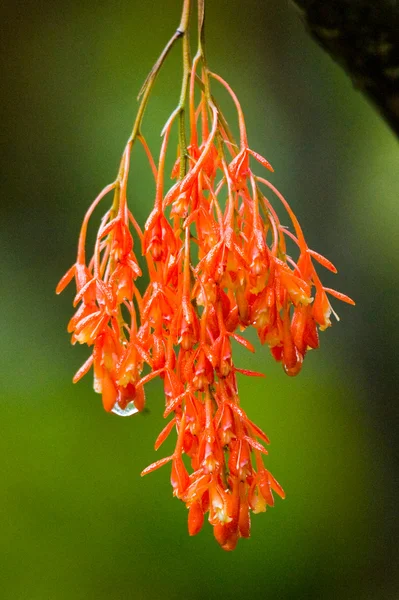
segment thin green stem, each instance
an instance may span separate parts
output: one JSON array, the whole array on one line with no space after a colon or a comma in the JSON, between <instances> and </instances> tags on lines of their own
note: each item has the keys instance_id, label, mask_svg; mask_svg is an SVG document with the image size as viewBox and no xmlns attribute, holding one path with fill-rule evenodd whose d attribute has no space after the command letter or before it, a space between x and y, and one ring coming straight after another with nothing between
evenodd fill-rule
<instances>
[{"instance_id":1,"label":"thin green stem","mask_svg":"<svg viewBox=\"0 0 399 600\"><path fill-rule=\"evenodd\" d=\"M147 103L157 76L165 60L176 40L183 35L179 27L170 39L147 77L142 87L138 96L138 100L142 97L131 135L128 142L133 142L140 133L140 129Z\"/></svg>"},{"instance_id":2,"label":"thin green stem","mask_svg":"<svg viewBox=\"0 0 399 600\"><path fill-rule=\"evenodd\" d=\"M190 0L185 0L184 4L183 15L185 19L182 18L181 29L183 37L183 78L180 98L178 107L179 119L179 136L180 158L180 171L179 176L181 180L187 174L187 161L188 157L185 121L185 110L191 65L190 56L189 30L190 8Z\"/></svg>"},{"instance_id":3,"label":"thin green stem","mask_svg":"<svg viewBox=\"0 0 399 600\"><path fill-rule=\"evenodd\" d=\"M198 49L202 57L205 59L205 0L198 0Z\"/></svg>"},{"instance_id":4,"label":"thin green stem","mask_svg":"<svg viewBox=\"0 0 399 600\"><path fill-rule=\"evenodd\" d=\"M219 121L219 110L215 104L211 93L209 75L209 71L207 65L205 46L205 0L198 0L198 46L197 57L201 58L202 66L202 78L201 82L203 87L203 92L205 97L209 112L213 112L216 116ZM216 133L216 144L218 148L219 155L224 159L224 150L219 129ZM217 110L214 113L213 107Z\"/></svg>"},{"instance_id":5,"label":"thin green stem","mask_svg":"<svg viewBox=\"0 0 399 600\"><path fill-rule=\"evenodd\" d=\"M118 211L120 199L120 189L125 173L125 158L126 152L130 153L133 145L136 139L141 136L141 126L148 100L158 74L165 60L177 39L182 37L186 38L186 33L188 26L190 10L190 0L184 0L180 22L179 26L164 48L148 75L138 95L138 100L141 100L131 134L129 138L124 152L121 161L115 185L115 190L111 214L115 215Z\"/></svg>"},{"instance_id":6,"label":"thin green stem","mask_svg":"<svg viewBox=\"0 0 399 600\"><path fill-rule=\"evenodd\" d=\"M212 103L208 73L205 49L205 0L198 0L198 54L201 58L202 63L203 67L203 77L205 89L205 96L208 103Z\"/></svg>"}]
</instances>

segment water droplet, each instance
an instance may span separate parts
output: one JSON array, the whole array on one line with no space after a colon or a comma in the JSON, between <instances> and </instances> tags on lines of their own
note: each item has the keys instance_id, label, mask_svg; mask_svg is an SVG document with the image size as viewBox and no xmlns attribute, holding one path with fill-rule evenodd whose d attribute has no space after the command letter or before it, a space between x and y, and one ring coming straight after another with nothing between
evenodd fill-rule
<instances>
[{"instance_id":1,"label":"water droplet","mask_svg":"<svg viewBox=\"0 0 399 600\"><path fill-rule=\"evenodd\" d=\"M121 408L117 402L114 406L111 411L119 416L126 417L131 416L138 412L139 412L135 405L133 401L132 401L127 404L125 408Z\"/></svg>"}]
</instances>

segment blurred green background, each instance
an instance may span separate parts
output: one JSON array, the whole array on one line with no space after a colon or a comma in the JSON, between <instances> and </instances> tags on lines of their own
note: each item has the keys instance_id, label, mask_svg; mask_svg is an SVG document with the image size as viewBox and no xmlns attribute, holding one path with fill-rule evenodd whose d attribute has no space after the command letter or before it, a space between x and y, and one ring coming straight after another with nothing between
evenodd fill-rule
<instances>
[{"instance_id":1,"label":"blurred green background","mask_svg":"<svg viewBox=\"0 0 399 600\"><path fill-rule=\"evenodd\" d=\"M180 1L143 1L3 0L1 10L1 295L0 578L0 597L5 600L166 599L231 598L374 600L397 599L398 408L398 361L397 292L399 283L398 226L399 152L396 138L336 65L309 39L293 6L277 0L209 2L207 29L209 65L231 83L245 108L250 144L269 159L276 170L271 179L288 198L301 221L311 247L325 254L340 268L337 277L324 277L325 282L357 299L356 309L333 302L342 320L321 336L321 349L309 355L299 378L288 379L263 348L254 356L237 352L238 365L267 372L265 381L239 379L243 408L272 438L267 465L284 487L288 496L267 513L253 516L251 540L242 540L234 553L223 553L214 541L208 523L198 537L188 538L185 505L172 498L167 467L141 480L140 470L157 458L152 445L162 426L162 387L156 383L147 386L149 413L124 419L103 412L100 397L92 392L91 374L74 387L70 378L87 355L86 348L71 348L65 328L71 313L72 288L58 299L53 292L57 281L74 260L80 222L89 203L103 186L113 180L136 110L135 97L151 65L179 21ZM175 49L157 83L143 128L155 150L161 128L179 95L180 50ZM143 223L153 200L150 175L137 151L130 184L130 200L139 222Z\"/></svg>"}]
</instances>

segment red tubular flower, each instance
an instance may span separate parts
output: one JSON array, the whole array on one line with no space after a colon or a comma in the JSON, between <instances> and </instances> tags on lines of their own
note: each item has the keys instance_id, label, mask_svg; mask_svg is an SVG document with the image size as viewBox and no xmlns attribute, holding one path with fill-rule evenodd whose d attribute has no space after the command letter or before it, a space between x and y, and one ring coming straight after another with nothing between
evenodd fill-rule
<instances>
[{"instance_id":1,"label":"red tubular flower","mask_svg":"<svg viewBox=\"0 0 399 600\"><path fill-rule=\"evenodd\" d=\"M207 68L201 41L194 61L190 64L187 38L190 0L184 0L182 22L146 80L136 123L124 151L117 179L103 190L86 213L79 238L77 260L58 284L58 294L75 278L76 290L74 305L79 305L68 326L73 342L85 343L94 350L73 379L77 382L93 365L95 391L102 394L104 409L126 417L145 408L145 385L156 376L164 382L165 417L173 416L155 441L156 450L175 429L177 437L175 452L144 469L143 475L170 462L173 494L187 505L189 535L198 534L206 514L222 549L233 551L240 537L250 537L251 512L259 513L274 505L274 493L284 498L284 491L264 465L266 435L248 417L240 405L236 373L252 376L261 375L235 366L231 338L253 353L254 347L240 333L253 326L262 344L269 345L272 355L290 376L298 375L308 350L319 346L318 331L330 327L333 311L327 294L353 305L349 297L323 286L315 268L315 262L336 273L333 263L308 247L297 218L283 196L268 180L254 173L252 166L273 171L268 161L249 147L242 108L230 85ZM164 128L158 168L140 130L149 93L170 47L179 37L183 37L184 71L181 100ZM155 178L155 204L142 232L127 205L127 187L132 145L141 141ZM237 109L240 141L236 144L221 111L209 90L212 79L226 89ZM112 191L114 200L102 219L90 261L85 260L86 231L96 206ZM177 182L165 192L164 174L172 127L179 119L178 158L171 173ZM150 282L142 296L135 283L141 272L134 251L133 234L139 239ZM267 192L279 200L291 221L292 229L282 226ZM203 37L204 0L198 0L200 41ZM186 140L184 105L189 107L190 139ZM295 257L287 253L287 240L296 250Z\"/></svg>"}]
</instances>

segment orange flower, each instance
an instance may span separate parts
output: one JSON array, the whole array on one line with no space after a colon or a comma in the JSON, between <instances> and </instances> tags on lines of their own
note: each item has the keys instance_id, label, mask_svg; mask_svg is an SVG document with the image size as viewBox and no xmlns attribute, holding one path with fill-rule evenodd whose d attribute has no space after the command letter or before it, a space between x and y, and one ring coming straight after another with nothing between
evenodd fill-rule
<instances>
[{"instance_id":1,"label":"orange flower","mask_svg":"<svg viewBox=\"0 0 399 600\"><path fill-rule=\"evenodd\" d=\"M144 475L170 462L173 494L187 505L189 535L199 533L206 514L219 544L226 550L233 550L239 538L250 536L250 512L259 513L274 505L273 493L285 498L281 487L263 464L268 438L248 417L240 405L236 373L252 376L262 375L235 366L231 338L253 353L254 347L240 333L253 326L262 344L266 344L289 376L298 375L308 350L319 346L318 331L330 327L332 310L327 293L353 305L351 298L322 286L313 261L336 273L333 263L308 247L301 227L289 204L272 183L252 171L252 163L273 172L269 162L249 147L243 113L236 95L221 77L208 71L201 44L192 64L188 63L187 36L189 0L184 1L182 23L149 75L143 89L143 99L132 134L124 150L117 179L100 193L85 215L79 239L77 260L56 288L59 294L74 277L77 291L74 306L79 305L68 326L73 342L85 343L94 350L73 380L78 381L93 366L95 391L102 394L104 409L126 417L145 408L144 385L157 376L164 382L165 417L173 416L155 441L156 450L175 429L178 438L172 455L157 461L142 471ZM157 168L141 131L141 123L150 89L171 45L182 36L185 52L182 100L165 125ZM155 177L155 204L142 232L127 205L127 188L132 144L138 139L142 144ZM221 111L210 92L210 80L215 80L228 91L237 109L240 141L236 144ZM95 207L112 191L114 200L102 219L90 261L86 261L86 232ZM178 158L171 173L177 182L166 192L164 188L164 174L172 127L179 116ZM135 283L142 274L134 251L133 232L139 238L150 282L142 296ZM282 226L272 202L265 194L270 192L282 203L294 230ZM190 140L186 140L183 107L189 104ZM203 2L199 1L200 40L203 33ZM297 250L296 258L287 253L287 239ZM201 76L196 75L201 63Z\"/></svg>"}]
</instances>

